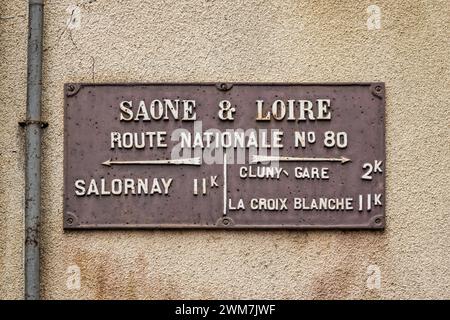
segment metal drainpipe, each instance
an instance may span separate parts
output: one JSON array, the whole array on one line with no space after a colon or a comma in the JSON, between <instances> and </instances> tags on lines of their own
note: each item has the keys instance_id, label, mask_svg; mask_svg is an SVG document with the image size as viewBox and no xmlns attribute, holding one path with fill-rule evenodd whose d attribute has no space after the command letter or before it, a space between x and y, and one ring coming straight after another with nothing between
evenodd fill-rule
<instances>
[{"instance_id":1,"label":"metal drainpipe","mask_svg":"<svg viewBox=\"0 0 450 320\"><path fill-rule=\"evenodd\" d=\"M41 129L47 125L41 121L41 99L42 65L43 15L43 0L29 0L28 48L27 69L27 111L26 120L20 123L26 130L25 196L25 251L24 255L25 283L25 299L30 300L36 300L40 298L39 263L39 237L41 177L40 173L41 141Z\"/></svg>"}]
</instances>

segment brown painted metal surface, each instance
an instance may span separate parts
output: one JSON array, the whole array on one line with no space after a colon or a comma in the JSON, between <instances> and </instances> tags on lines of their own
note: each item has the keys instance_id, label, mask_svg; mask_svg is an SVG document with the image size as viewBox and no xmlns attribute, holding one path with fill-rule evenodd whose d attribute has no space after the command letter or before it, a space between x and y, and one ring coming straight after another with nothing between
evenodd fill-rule
<instances>
[{"instance_id":1,"label":"brown painted metal surface","mask_svg":"<svg viewBox=\"0 0 450 320\"><path fill-rule=\"evenodd\" d=\"M385 129L384 121L385 93L384 83L298 84L261 83L253 84L242 83L226 84L201 83L197 84L66 84L64 89L65 99L65 116L64 229L114 228L286 228L309 229L330 228L353 229L383 229L385 225ZM171 159L171 150L178 142L170 139L173 130L183 128L193 133L194 121L120 121L120 102L132 100L135 113L140 100L144 100L148 106L153 99L190 99L196 101L196 113L204 132L211 128L223 131L230 129L274 129L283 131L283 148L279 150L279 156L301 158L305 160L279 162L282 172L279 179L241 178L239 172L270 166L262 163L229 164L174 165L166 164L103 164L108 161L137 161ZM296 121L278 120L256 121L256 100L264 100L268 106L277 99L285 101L290 99L305 100L327 99L331 101L332 120ZM161 186L161 178L173 178L169 194L144 194L94 195L76 195L75 181L83 179L85 192L93 178L97 187L102 188L102 178L107 192L113 178L122 181L139 178L156 179ZM111 132L144 132L167 131L167 148L121 149L111 148ZM311 210L295 209L295 199L303 199L308 207L314 199L318 202L321 197L328 199L352 198L352 210ZM346 132L348 145L343 148L325 147L323 141L325 131ZM295 178L295 174L299 169L328 168L329 178L324 180ZM314 132L317 140L303 148L294 146L294 131ZM229 100L235 108L234 120L220 120L218 114L220 100ZM260 203L263 198L274 204L286 203L287 210L251 210L251 204ZM205 196L201 193L203 177L207 179ZM246 210L235 210L241 198ZM198 195L193 192L194 178L198 183ZM361 177L368 171L372 171L365 180ZM323 161L308 161L312 158L326 159ZM340 159L349 158L348 162L327 159ZM211 180L211 176L216 176L216 186ZM224 169L227 179L225 184Z\"/></svg>"}]
</instances>

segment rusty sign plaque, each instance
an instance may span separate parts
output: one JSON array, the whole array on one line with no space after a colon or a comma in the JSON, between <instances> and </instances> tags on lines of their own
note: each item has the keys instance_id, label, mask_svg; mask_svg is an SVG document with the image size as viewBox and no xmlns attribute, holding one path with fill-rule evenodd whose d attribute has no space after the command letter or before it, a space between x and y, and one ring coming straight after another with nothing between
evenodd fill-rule
<instances>
[{"instance_id":1,"label":"rusty sign plaque","mask_svg":"<svg viewBox=\"0 0 450 320\"><path fill-rule=\"evenodd\" d=\"M73 84L65 84L65 116L64 229L110 228L214 228L225 229L248 228L298 228L384 229L385 224L385 85L381 83L302 84L259 83L137 84Z\"/></svg>"}]
</instances>

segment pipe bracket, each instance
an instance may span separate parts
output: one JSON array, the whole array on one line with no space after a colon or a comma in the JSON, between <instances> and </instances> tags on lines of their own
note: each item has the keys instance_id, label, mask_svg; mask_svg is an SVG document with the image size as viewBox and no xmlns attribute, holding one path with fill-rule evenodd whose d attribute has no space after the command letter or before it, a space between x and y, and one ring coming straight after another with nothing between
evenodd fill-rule
<instances>
[{"instance_id":1,"label":"pipe bracket","mask_svg":"<svg viewBox=\"0 0 450 320\"><path fill-rule=\"evenodd\" d=\"M45 128L49 126L48 122L37 120L27 120L23 121L20 121L19 124L22 127L27 127L28 125L37 124L42 128Z\"/></svg>"}]
</instances>

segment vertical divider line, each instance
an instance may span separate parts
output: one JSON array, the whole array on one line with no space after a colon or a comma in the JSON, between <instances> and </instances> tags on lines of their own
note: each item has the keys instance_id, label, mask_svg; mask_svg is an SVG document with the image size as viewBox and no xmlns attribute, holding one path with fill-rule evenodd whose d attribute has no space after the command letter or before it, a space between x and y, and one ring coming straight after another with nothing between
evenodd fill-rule
<instances>
[{"instance_id":1,"label":"vertical divider line","mask_svg":"<svg viewBox=\"0 0 450 320\"><path fill-rule=\"evenodd\" d=\"M223 215L226 216L227 214L227 154L225 151L224 155L223 164Z\"/></svg>"}]
</instances>

